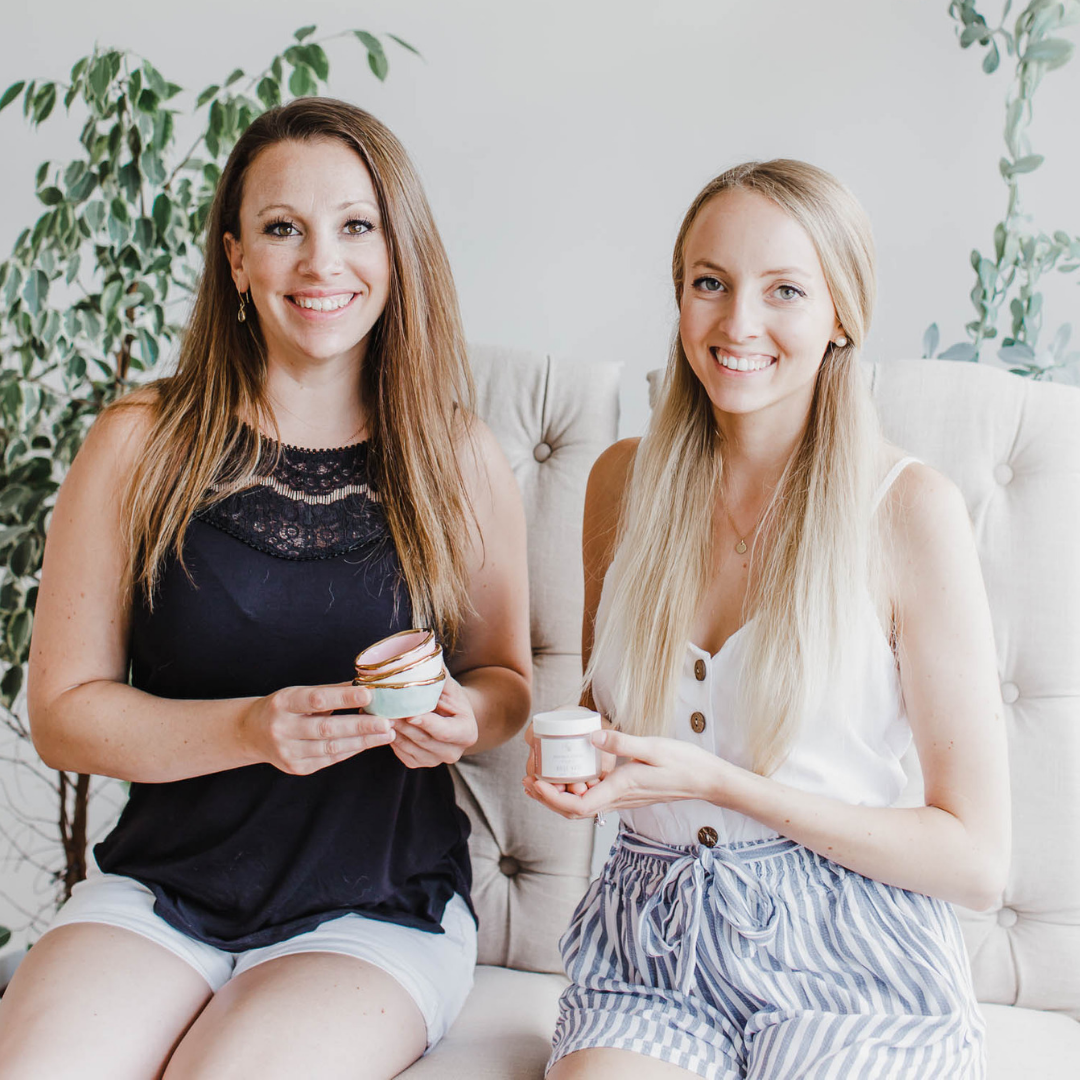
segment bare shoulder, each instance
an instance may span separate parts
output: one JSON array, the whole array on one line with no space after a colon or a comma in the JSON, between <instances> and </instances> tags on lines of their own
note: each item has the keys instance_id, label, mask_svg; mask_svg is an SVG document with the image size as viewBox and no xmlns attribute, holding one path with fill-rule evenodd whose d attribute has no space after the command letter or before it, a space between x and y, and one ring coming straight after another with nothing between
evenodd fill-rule
<instances>
[{"instance_id":1,"label":"bare shoulder","mask_svg":"<svg viewBox=\"0 0 1080 1080\"><path fill-rule=\"evenodd\" d=\"M603 451L597 459L591 470L588 483L588 501L601 506L619 505L626 488L640 441L639 437L620 440Z\"/></svg>"},{"instance_id":2,"label":"bare shoulder","mask_svg":"<svg viewBox=\"0 0 1080 1080\"><path fill-rule=\"evenodd\" d=\"M963 495L955 483L941 472L921 462L913 462L903 469L887 493L884 508L887 512L892 542L900 551L912 554L928 545L938 544L960 535L969 536L971 529L969 514Z\"/></svg>"},{"instance_id":3,"label":"bare shoulder","mask_svg":"<svg viewBox=\"0 0 1080 1080\"><path fill-rule=\"evenodd\" d=\"M462 477L472 497L493 485L498 486L513 476L509 462L501 445L489 426L477 415L471 414L461 426L457 438L457 454Z\"/></svg>"},{"instance_id":4,"label":"bare shoulder","mask_svg":"<svg viewBox=\"0 0 1080 1080\"><path fill-rule=\"evenodd\" d=\"M106 408L95 420L72 466L72 472L78 478L85 470L92 470L99 474L119 474L126 477L142 452L158 415L159 397L155 387L143 387L119 399Z\"/></svg>"}]
</instances>

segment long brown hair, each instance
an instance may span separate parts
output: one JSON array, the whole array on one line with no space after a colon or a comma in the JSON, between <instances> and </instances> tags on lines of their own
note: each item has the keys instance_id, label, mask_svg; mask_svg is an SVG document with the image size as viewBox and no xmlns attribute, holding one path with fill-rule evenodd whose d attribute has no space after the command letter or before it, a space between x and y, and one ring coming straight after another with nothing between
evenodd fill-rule
<instances>
[{"instance_id":1,"label":"long brown hair","mask_svg":"<svg viewBox=\"0 0 1080 1080\"><path fill-rule=\"evenodd\" d=\"M237 322L238 300L223 242L225 233L240 237L240 209L247 170L264 149L284 141L338 140L355 151L368 169L376 192L392 271L388 303L370 333L359 390L367 408L375 483L400 558L417 625L433 624L452 647L468 607L466 554L473 517L457 456L466 443L473 389L454 285L446 254L414 167L396 137L372 115L343 101L306 97L260 115L241 135L225 165L208 220L205 266L174 376L156 382L156 416L144 453L127 486L123 504L131 586L140 587L151 604L166 559L172 553L182 562L183 535L193 514L211 500L210 487L264 469L273 444L244 436L239 420L249 418L277 432L265 390L266 350L257 315L249 305L246 322Z\"/></svg>"},{"instance_id":2,"label":"long brown hair","mask_svg":"<svg viewBox=\"0 0 1080 1080\"><path fill-rule=\"evenodd\" d=\"M853 195L830 174L804 162L782 159L733 167L706 185L687 210L675 244L672 269L677 306L681 302L685 279L684 250L687 235L702 209L714 198L730 189L756 192L780 206L806 231L815 246L847 345L829 345L820 366L807 425L760 524L751 557L759 573L741 616L754 618L749 627L738 714L754 769L768 774L782 762L803 714L843 667L845 656L857 639L867 588L878 588L879 537L871 527L871 502L883 445L876 414L857 361L870 324L875 294L874 248L868 219ZM598 669L611 674L611 717L623 730L638 734L668 734L691 627L714 564L712 521L724 465L724 450L706 391L694 373L676 333L659 402L635 458L607 588L610 595L585 678L588 686Z\"/></svg>"}]
</instances>

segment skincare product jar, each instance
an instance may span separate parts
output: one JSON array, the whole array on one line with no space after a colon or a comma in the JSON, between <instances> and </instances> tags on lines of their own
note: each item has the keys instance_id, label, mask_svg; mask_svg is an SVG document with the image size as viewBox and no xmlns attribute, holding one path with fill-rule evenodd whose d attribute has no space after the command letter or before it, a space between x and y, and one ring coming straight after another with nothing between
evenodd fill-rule
<instances>
[{"instance_id":1,"label":"skincare product jar","mask_svg":"<svg viewBox=\"0 0 1080 1080\"><path fill-rule=\"evenodd\" d=\"M532 729L537 751L536 757L538 778L549 782L564 784L585 782L599 778L600 752L591 742L592 734L603 729L600 714L582 707L569 707L534 715Z\"/></svg>"}]
</instances>

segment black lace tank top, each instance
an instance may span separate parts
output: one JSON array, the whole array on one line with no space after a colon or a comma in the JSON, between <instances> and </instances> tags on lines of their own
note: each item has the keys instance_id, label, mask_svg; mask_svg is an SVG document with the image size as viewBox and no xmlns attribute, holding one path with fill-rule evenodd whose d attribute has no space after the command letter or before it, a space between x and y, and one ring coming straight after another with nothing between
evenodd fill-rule
<instances>
[{"instance_id":1,"label":"black lace tank top","mask_svg":"<svg viewBox=\"0 0 1080 1080\"><path fill-rule=\"evenodd\" d=\"M266 763L159 785L134 783L119 823L94 852L102 871L130 876L154 891L156 912L177 929L217 947L236 952L275 943L349 912L438 933L445 904L456 891L469 901L468 820L456 805L448 767L407 770L388 747L378 747L305 777L287 775ZM184 557L191 579L175 561L167 564L152 613L141 603L133 611L130 648L132 685L157 696L187 700L264 695L286 686L340 682L352 678L354 656L366 645L410 625L411 610L397 557L369 470L370 446L363 444L323 452L283 447L273 471L219 488L226 496L196 515L184 537Z\"/></svg>"}]
</instances>

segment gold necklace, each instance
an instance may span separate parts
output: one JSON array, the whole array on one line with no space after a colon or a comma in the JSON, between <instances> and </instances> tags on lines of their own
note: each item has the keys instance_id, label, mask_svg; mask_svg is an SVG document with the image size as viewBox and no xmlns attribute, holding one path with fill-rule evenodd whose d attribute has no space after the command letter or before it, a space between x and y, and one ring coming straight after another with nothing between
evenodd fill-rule
<instances>
[{"instance_id":1,"label":"gold necklace","mask_svg":"<svg viewBox=\"0 0 1080 1080\"><path fill-rule=\"evenodd\" d=\"M721 503L731 527L737 538L737 542L734 548L735 552L741 555L747 551L747 539L755 536L765 512L765 507L763 507L751 531L744 536L740 534L728 507L721 487L720 493Z\"/></svg>"}]
</instances>

